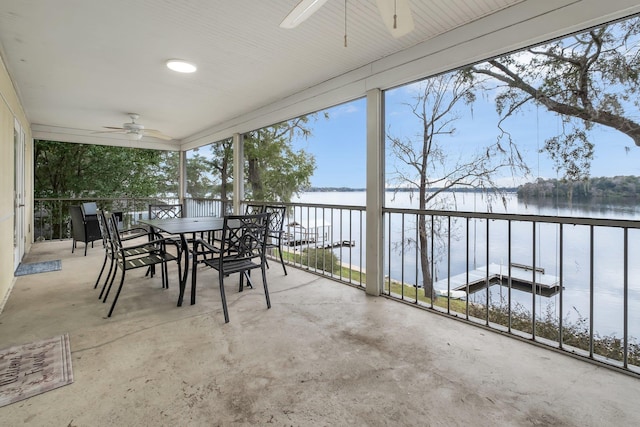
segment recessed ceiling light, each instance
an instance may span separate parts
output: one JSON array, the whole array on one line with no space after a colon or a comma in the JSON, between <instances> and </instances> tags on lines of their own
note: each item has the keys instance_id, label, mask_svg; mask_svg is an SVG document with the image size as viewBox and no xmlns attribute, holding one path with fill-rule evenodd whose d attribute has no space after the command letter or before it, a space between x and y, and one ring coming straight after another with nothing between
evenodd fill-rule
<instances>
[{"instance_id":1,"label":"recessed ceiling light","mask_svg":"<svg viewBox=\"0 0 640 427\"><path fill-rule=\"evenodd\" d=\"M168 68L174 71L182 73L193 73L198 69L195 65L185 61L177 59L168 60L166 64Z\"/></svg>"}]
</instances>

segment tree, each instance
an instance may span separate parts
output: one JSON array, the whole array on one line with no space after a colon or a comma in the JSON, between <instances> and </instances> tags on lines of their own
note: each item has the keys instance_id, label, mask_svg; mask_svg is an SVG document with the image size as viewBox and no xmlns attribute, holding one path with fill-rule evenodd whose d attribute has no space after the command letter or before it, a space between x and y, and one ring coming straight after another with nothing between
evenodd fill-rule
<instances>
[{"instance_id":1,"label":"tree","mask_svg":"<svg viewBox=\"0 0 640 427\"><path fill-rule=\"evenodd\" d=\"M164 194L174 198L178 191L177 179L177 153L173 152L57 142L53 141L36 140L34 146L34 197L39 198L71 198L78 199L144 197L160 196ZM52 200L38 203L35 214L39 217L48 217L51 228L36 230L37 237L61 238L66 237L68 216L68 201ZM122 208L117 204L102 203L101 208L114 209Z\"/></svg>"},{"instance_id":2,"label":"tree","mask_svg":"<svg viewBox=\"0 0 640 427\"><path fill-rule=\"evenodd\" d=\"M593 144L589 141L587 132L596 124L614 129L628 136L636 145L640 147L640 124L631 117L640 106L639 95L640 57L639 53L640 33L640 17L634 17L627 20L599 27L580 34L491 60L469 68L473 74L491 77L503 89L496 99L496 108L503 121L514 114L529 102L534 102L561 116L563 124L561 134L546 141L544 149L556 164L556 169L564 171L565 178L574 181L588 177L590 161L593 155Z\"/></svg>"},{"instance_id":3,"label":"tree","mask_svg":"<svg viewBox=\"0 0 640 427\"><path fill-rule=\"evenodd\" d=\"M35 174L35 197L79 198L98 197L148 197L157 195L159 187L162 192L177 194L177 176L168 177L170 169L168 165L177 153L151 150L37 140L34 148Z\"/></svg>"},{"instance_id":4,"label":"tree","mask_svg":"<svg viewBox=\"0 0 640 427\"><path fill-rule=\"evenodd\" d=\"M212 188L214 184L214 180L211 173L212 165L212 160L198 153L199 149L196 148L193 155L186 158L186 192L190 197L197 198L203 198L212 196ZM178 169L179 163L176 155L175 166L175 177L179 176Z\"/></svg>"},{"instance_id":5,"label":"tree","mask_svg":"<svg viewBox=\"0 0 640 427\"><path fill-rule=\"evenodd\" d=\"M393 137L388 131L387 137L391 150L398 162L392 175L400 187L411 188L418 193L418 206L420 210L435 209L438 203L443 203L442 193L457 188L479 188L490 194L499 195L499 187L494 179L499 170L509 167L526 169L515 146L509 142L505 147L500 137L496 142L480 148L464 147L464 154L457 154L447 149L446 139L455 133L454 122L459 119L456 108L461 105L471 106L475 99L475 83L468 72L458 71L430 78L422 82L420 90L413 104L406 104L420 123L420 130L416 138ZM426 215L418 215L418 242L409 241L402 244L417 245L425 295L434 298L433 287L433 279L430 267L430 240L444 236L443 229L444 225L435 220L429 222Z\"/></svg>"},{"instance_id":6,"label":"tree","mask_svg":"<svg viewBox=\"0 0 640 427\"><path fill-rule=\"evenodd\" d=\"M219 192L223 205L227 204L229 200L228 194L232 191L232 181L233 177L232 173L233 159L233 140L230 138L211 145L211 150L213 155L213 159L211 163L214 171L219 175L220 183L220 187Z\"/></svg>"},{"instance_id":7,"label":"tree","mask_svg":"<svg viewBox=\"0 0 640 427\"><path fill-rule=\"evenodd\" d=\"M262 201L267 200L290 202L293 195L310 185L310 180L315 168L315 160L313 156L302 149L295 151L291 143L296 136L306 138L312 134L307 126L310 116L301 116L301 117L257 130L245 135L244 144L246 163L247 195L254 200Z\"/></svg>"}]
</instances>

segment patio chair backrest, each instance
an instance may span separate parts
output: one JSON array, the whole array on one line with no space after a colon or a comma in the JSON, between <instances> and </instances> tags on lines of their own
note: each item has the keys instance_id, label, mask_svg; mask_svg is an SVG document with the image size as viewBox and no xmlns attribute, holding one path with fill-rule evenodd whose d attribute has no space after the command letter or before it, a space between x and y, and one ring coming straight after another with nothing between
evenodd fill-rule
<instances>
[{"instance_id":1,"label":"patio chair backrest","mask_svg":"<svg viewBox=\"0 0 640 427\"><path fill-rule=\"evenodd\" d=\"M106 250L108 251L112 250L112 248L109 234L109 230L107 226L105 215L104 211L100 210L97 210L96 213L98 223L102 236L103 244Z\"/></svg>"},{"instance_id":2,"label":"patio chair backrest","mask_svg":"<svg viewBox=\"0 0 640 427\"><path fill-rule=\"evenodd\" d=\"M256 204L246 204L245 207L245 215L249 215L263 213L264 211L265 206L264 205Z\"/></svg>"},{"instance_id":3,"label":"patio chair backrest","mask_svg":"<svg viewBox=\"0 0 640 427\"><path fill-rule=\"evenodd\" d=\"M85 234L84 220L80 206L71 205L69 209L71 220L72 236L75 240L84 242L85 240L86 232Z\"/></svg>"},{"instance_id":4,"label":"patio chair backrest","mask_svg":"<svg viewBox=\"0 0 640 427\"><path fill-rule=\"evenodd\" d=\"M122 249L122 242L120 238L120 234L117 228L117 221L115 217L114 217L112 213L106 213L105 217L107 228L109 235L109 239L112 245L114 252L117 253Z\"/></svg>"},{"instance_id":5,"label":"patio chair backrest","mask_svg":"<svg viewBox=\"0 0 640 427\"><path fill-rule=\"evenodd\" d=\"M70 206L71 225L71 229L73 241L72 253L76 246L76 242L83 242L85 245L85 256L86 254L87 246L90 242L93 247L93 242L97 240L101 240L102 238L95 215L85 216L81 206Z\"/></svg>"},{"instance_id":6,"label":"patio chair backrest","mask_svg":"<svg viewBox=\"0 0 640 427\"><path fill-rule=\"evenodd\" d=\"M240 259L245 259L260 258L264 261L269 213L260 213L251 215L230 215L224 217L223 232L224 237L221 243L221 252L223 255L220 259L221 263L224 259L230 259L223 254L231 253L233 258Z\"/></svg>"},{"instance_id":7,"label":"patio chair backrest","mask_svg":"<svg viewBox=\"0 0 640 427\"><path fill-rule=\"evenodd\" d=\"M269 224L268 231L269 237L276 238L280 238L283 232L283 227L284 219L286 215L286 206L265 206L265 212L270 213L269 220Z\"/></svg>"},{"instance_id":8,"label":"patio chair backrest","mask_svg":"<svg viewBox=\"0 0 640 427\"><path fill-rule=\"evenodd\" d=\"M97 215L97 206L96 202L86 202L81 204L82 212L85 218L89 216L93 216Z\"/></svg>"},{"instance_id":9,"label":"patio chair backrest","mask_svg":"<svg viewBox=\"0 0 640 427\"><path fill-rule=\"evenodd\" d=\"M181 218L183 215L183 208L182 204L150 204L148 208L148 215L149 219L162 219Z\"/></svg>"}]
</instances>

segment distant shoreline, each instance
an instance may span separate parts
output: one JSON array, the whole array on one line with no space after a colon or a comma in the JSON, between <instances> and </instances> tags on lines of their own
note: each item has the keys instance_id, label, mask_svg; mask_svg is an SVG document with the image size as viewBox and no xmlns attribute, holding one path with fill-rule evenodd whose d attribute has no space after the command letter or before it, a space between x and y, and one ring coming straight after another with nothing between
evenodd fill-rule
<instances>
[{"instance_id":1,"label":"distant shoreline","mask_svg":"<svg viewBox=\"0 0 640 427\"><path fill-rule=\"evenodd\" d=\"M591 177L587 180L574 182L561 179L547 179L539 178L535 180L518 186L504 187L496 187L497 191L509 193L517 193L518 197L526 200L561 199L587 202L591 200L609 202L613 201L630 202L637 202L640 198L640 176L628 175L630 176L596 177ZM364 192L367 188L335 187L310 187L303 192ZM487 193L487 189L461 187L444 189L447 193ZM417 192L417 188L407 187L385 188L385 192L393 192L397 193L408 192ZM430 193L443 190L442 186L426 189Z\"/></svg>"},{"instance_id":2,"label":"distant shoreline","mask_svg":"<svg viewBox=\"0 0 640 427\"><path fill-rule=\"evenodd\" d=\"M312 187L301 191L304 192L365 192L366 188L335 187ZM459 188L445 190L448 192L481 193L486 192L486 189ZM416 192L417 189L400 187L401 188L386 188L385 192ZM519 187L499 187L497 190L516 193ZM442 188L429 188L427 192L433 192L442 190Z\"/></svg>"}]
</instances>

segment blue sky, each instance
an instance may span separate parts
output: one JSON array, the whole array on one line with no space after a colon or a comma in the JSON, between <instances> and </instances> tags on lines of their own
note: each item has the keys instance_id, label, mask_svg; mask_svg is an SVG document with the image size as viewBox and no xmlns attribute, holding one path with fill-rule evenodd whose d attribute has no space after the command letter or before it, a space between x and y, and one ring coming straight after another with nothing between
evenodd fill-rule
<instances>
[{"instance_id":1,"label":"blue sky","mask_svg":"<svg viewBox=\"0 0 640 427\"><path fill-rule=\"evenodd\" d=\"M311 123L312 135L306 140L301 139L294 142L294 147L303 148L314 155L316 162L316 171L311 179L312 187L341 187L366 188L366 99L361 99L324 110L317 114L316 121ZM329 116L328 120L324 118L325 111Z\"/></svg>"},{"instance_id":2,"label":"blue sky","mask_svg":"<svg viewBox=\"0 0 640 427\"><path fill-rule=\"evenodd\" d=\"M311 180L313 187L341 187L364 188L366 184L366 99L360 99L319 112L316 121L311 123L312 135L306 140L294 141L294 147L303 148L316 157L316 170ZM529 179L505 177L501 182L505 185L515 185L538 177L547 178L563 177L557 174L551 161L545 153L538 153L546 138L557 134L561 128L561 123L557 116L548 112L543 108L530 104L518 115L509 119L504 126L513 136L531 171ZM595 143L595 152L591 167L591 176L640 175L640 147L636 147L629 138L617 131L597 125L590 133L590 140ZM455 124L456 132L446 142L452 149L451 156L459 156L496 141L498 117L492 100L477 98L472 115L467 107L461 107L458 112L461 118ZM415 91L415 87L407 86L386 93L385 103L387 110L387 130L394 135L412 136L419 133L420 123L402 103L412 102ZM330 119L324 119L324 112L328 113Z\"/></svg>"}]
</instances>

